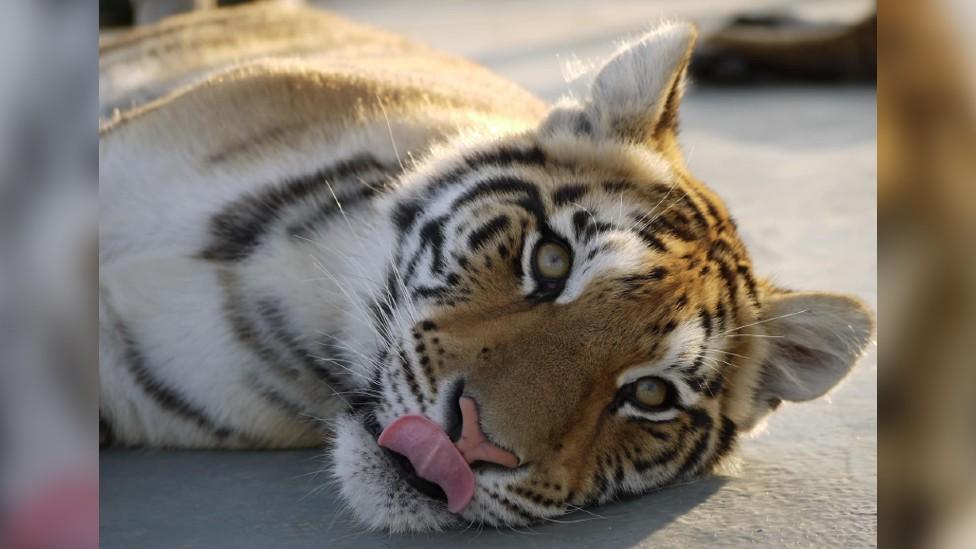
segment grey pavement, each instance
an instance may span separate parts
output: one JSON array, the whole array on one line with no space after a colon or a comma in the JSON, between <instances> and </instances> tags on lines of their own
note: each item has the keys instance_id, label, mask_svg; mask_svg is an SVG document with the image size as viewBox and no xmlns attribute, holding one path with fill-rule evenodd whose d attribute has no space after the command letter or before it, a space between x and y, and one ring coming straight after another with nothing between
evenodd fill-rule
<instances>
[{"instance_id":1,"label":"grey pavement","mask_svg":"<svg viewBox=\"0 0 976 549\"><path fill-rule=\"evenodd\" d=\"M104 548L426 547L698 547L702 546L861 547L877 545L876 352L873 347L849 379L825 400L799 405L783 405L763 432L741 442L739 466L712 478L567 516L560 522L516 530L475 530L423 535L392 535L361 531L345 512L326 471L322 452L182 452L112 451L101 453L101 543ZM876 97L873 87L796 87L691 90L684 103L682 139L692 171L726 199L752 251L757 269L786 287L855 293L876 308ZM693 18L707 27L729 10L758 5L795 5L799 3L708 0L585 3L573 0L532 2L361 2L348 1L318 2L354 19L402 33L442 49L469 56L505 74L548 99L555 99L564 85L560 64L576 55L585 60L612 52L614 39L638 32L663 17ZM820 1L799 6L815 17L853 18L867 10L867 2Z\"/></svg>"}]
</instances>

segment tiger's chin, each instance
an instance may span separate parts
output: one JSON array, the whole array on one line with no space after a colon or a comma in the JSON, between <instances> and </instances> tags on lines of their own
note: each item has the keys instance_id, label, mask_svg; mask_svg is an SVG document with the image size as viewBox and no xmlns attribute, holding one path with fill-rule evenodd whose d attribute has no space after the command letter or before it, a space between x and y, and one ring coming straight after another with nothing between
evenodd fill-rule
<instances>
[{"instance_id":1,"label":"tiger's chin","mask_svg":"<svg viewBox=\"0 0 976 549\"><path fill-rule=\"evenodd\" d=\"M445 503L422 494L407 483L391 457L377 444L375 436L365 427L361 418L351 414L343 414L337 419L333 452L333 475L339 484L342 497L348 505L357 521L366 527L376 530L386 530L392 533L434 531L454 528L473 522L480 522L480 517L475 518L476 501L463 513L458 515L449 512Z\"/></svg>"}]
</instances>

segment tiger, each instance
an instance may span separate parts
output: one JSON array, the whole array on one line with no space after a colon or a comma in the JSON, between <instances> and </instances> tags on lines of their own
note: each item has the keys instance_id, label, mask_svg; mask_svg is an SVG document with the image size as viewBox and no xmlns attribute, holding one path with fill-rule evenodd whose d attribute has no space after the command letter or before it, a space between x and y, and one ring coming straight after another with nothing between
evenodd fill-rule
<instances>
[{"instance_id":1,"label":"tiger","mask_svg":"<svg viewBox=\"0 0 976 549\"><path fill-rule=\"evenodd\" d=\"M690 23L666 22L623 46L592 73L586 93L568 94L552 106L483 67L311 8L257 4L181 15L105 38L100 43L99 233L100 439L103 446L170 448L324 448L341 497L363 527L394 532L440 530L472 525L519 527L709 474L731 457L740 437L757 429L781 403L819 399L844 379L873 339L874 315L856 296L786 289L755 273L735 221L718 195L688 171L678 143L678 112L698 31Z\"/></svg>"}]
</instances>

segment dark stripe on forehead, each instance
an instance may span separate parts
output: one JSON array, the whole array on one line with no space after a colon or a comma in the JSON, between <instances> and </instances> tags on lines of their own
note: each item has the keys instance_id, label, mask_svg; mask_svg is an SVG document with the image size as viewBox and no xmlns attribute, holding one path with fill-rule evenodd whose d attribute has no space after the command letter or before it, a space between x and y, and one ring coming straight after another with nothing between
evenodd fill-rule
<instances>
[{"instance_id":1,"label":"dark stripe on forehead","mask_svg":"<svg viewBox=\"0 0 976 549\"><path fill-rule=\"evenodd\" d=\"M572 218L572 222L574 230L574 238L578 241L582 240L583 233L589 223L591 214L588 211L580 210L573 214Z\"/></svg>"},{"instance_id":2,"label":"dark stripe on forehead","mask_svg":"<svg viewBox=\"0 0 976 549\"><path fill-rule=\"evenodd\" d=\"M421 216L423 203L428 203L444 190L462 182L467 175L489 167L500 167L523 166L529 167L542 166L552 162L537 145L524 147L520 146L506 146L487 151L482 151L465 155L458 166L433 178L426 187L423 198L412 199L402 203L394 210L393 219L398 229L403 233L408 232Z\"/></svg>"},{"instance_id":3,"label":"dark stripe on forehead","mask_svg":"<svg viewBox=\"0 0 976 549\"><path fill-rule=\"evenodd\" d=\"M505 176L492 178L481 181L465 192L451 204L450 211L455 212L468 203L484 197L502 194L526 194L534 197L538 197L538 188L533 184L524 180L513 177Z\"/></svg>"},{"instance_id":4,"label":"dark stripe on forehead","mask_svg":"<svg viewBox=\"0 0 976 549\"><path fill-rule=\"evenodd\" d=\"M419 236L420 246L408 263L404 276L404 283L408 284L413 280L420 261L426 251L430 248L432 255L431 269L435 273L443 272L444 265L443 254L444 232L444 226L448 219L447 215L434 218L429 221L421 228Z\"/></svg>"},{"instance_id":5,"label":"dark stripe on forehead","mask_svg":"<svg viewBox=\"0 0 976 549\"><path fill-rule=\"evenodd\" d=\"M544 166L548 160L540 147L535 145L528 147L507 146L488 151L482 151L470 154L462 158L460 166L439 176L431 182L428 188L427 196L432 197L446 188L459 183L465 175L491 166L510 166L514 165L527 166Z\"/></svg>"},{"instance_id":6,"label":"dark stripe on forehead","mask_svg":"<svg viewBox=\"0 0 976 549\"><path fill-rule=\"evenodd\" d=\"M605 234L616 230L619 228L611 223L600 221L595 221L595 220L589 223L583 236L583 243L588 243L592 241L597 234Z\"/></svg>"},{"instance_id":7,"label":"dark stripe on forehead","mask_svg":"<svg viewBox=\"0 0 976 549\"><path fill-rule=\"evenodd\" d=\"M493 218L475 230L471 232L468 238L468 248L472 251L478 251L484 244L500 234L510 225L510 219L505 215L500 215Z\"/></svg>"},{"instance_id":8,"label":"dark stripe on forehead","mask_svg":"<svg viewBox=\"0 0 976 549\"><path fill-rule=\"evenodd\" d=\"M572 184L559 188L553 195L553 201L556 206L562 206L576 202L579 202L585 195L587 191L587 187L580 184Z\"/></svg>"}]
</instances>

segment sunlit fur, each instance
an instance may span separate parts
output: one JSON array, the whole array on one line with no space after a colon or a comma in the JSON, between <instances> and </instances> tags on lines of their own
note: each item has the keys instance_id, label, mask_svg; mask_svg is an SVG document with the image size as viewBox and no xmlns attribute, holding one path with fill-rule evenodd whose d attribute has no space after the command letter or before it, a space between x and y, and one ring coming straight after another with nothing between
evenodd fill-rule
<instances>
[{"instance_id":1,"label":"sunlit fur","mask_svg":"<svg viewBox=\"0 0 976 549\"><path fill-rule=\"evenodd\" d=\"M102 417L118 444L213 447L290 447L316 444L325 425L332 426L332 473L354 516L367 526L395 531L436 529L471 524L522 525L707 473L733 449L737 435L752 428L782 401L819 398L847 374L871 337L872 317L857 300L840 295L786 292L754 274L750 258L721 199L687 171L677 144L677 111L696 30L686 24L667 24L624 47L595 73L589 94L547 110L533 97L477 67L325 15L248 7L207 16L247 30L315 21L357 46L310 56L225 68L186 90L152 88L155 103L109 114L102 126ZM521 465L511 470L476 463L476 492L472 503L458 515L408 485L375 440L375 430L406 414L422 414L446 427L460 388L477 401L482 429L491 441L517 455ZM534 248L543 239L558 241L572 252L571 272L555 291L543 288L532 267ZM663 378L675 391L675 407L647 412L621 397L621 388L643 376ZM126 61L109 61L119 51L103 50L107 107L126 101ZM174 32L192 33L203 18L181 20L144 39L151 42ZM379 48L388 56L380 67L358 52Z\"/></svg>"}]
</instances>

